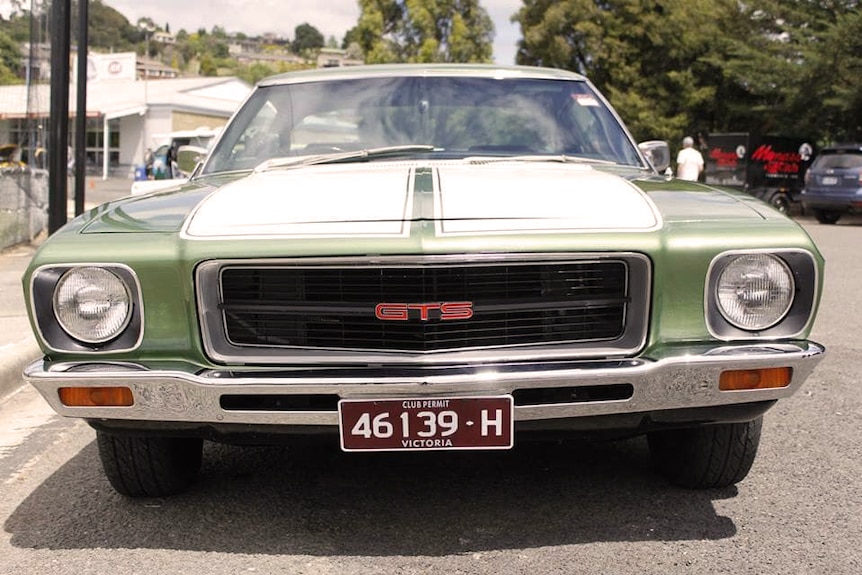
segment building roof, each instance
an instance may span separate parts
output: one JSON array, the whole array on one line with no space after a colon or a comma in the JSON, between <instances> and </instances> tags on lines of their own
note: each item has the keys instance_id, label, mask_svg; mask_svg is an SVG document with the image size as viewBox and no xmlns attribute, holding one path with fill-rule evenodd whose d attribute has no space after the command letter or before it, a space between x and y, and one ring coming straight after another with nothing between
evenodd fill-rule
<instances>
[{"instance_id":1,"label":"building roof","mask_svg":"<svg viewBox=\"0 0 862 575\"><path fill-rule=\"evenodd\" d=\"M235 77L191 78L136 80L115 80L90 83L87 88L87 116L115 118L143 112L146 107L168 107L185 111L229 117L252 89L249 84ZM0 86L0 119L8 119L32 117L44 117L50 115L50 84L38 84L30 87L29 94L26 85ZM70 88L69 116L74 117L77 109L76 92L73 84Z\"/></svg>"}]
</instances>

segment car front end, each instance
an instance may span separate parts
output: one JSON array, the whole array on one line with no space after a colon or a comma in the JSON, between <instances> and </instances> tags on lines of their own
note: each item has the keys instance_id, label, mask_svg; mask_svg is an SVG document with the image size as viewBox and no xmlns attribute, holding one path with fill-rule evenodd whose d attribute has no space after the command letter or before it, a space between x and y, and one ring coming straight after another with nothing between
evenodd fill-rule
<instances>
[{"instance_id":1,"label":"car front end","mask_svg":"<svg viewBox=\"0 0 862 575\"><path fill-rule=\"evenodd\" d=\"M99 433L100 454L112 485L127 495L169 494L187 486L191 469L175 460L201 458L197 440L278 441L286 435L328 434L345 451L509 449L530 432L598 431L649 435L654 454L670 481L689 487L723 486L744 478L754 458L761 414L802 385L826 350L808 339L822 290L823 259L804 230L752 196L661 177L631 144L621 161L543 154L477 149L457 153L437 143L337 151L253 163L240 156L258 148L235 142L229 125L209 164L182 186L101 206L73 221L43 244L23 280L35 334L46 355L24 374L59 414L86 419ZM458 68L411 69L407 77L457 79L529 79L527 90L564 89L559 102L594 123L603 103L578 76L522 69L506 73ZM714 439L696 430L742 433L753 447L719 475L692 475L692 469L709 465L706 454L680 460L680 440L698 451ZM311 133L333 148L355 143L357 125L314 113L290 144L306 151ZM164 484L165 467L123 466L123 460L155 455L177 468ZM434 101L412 93L421 115L434 109ZM264 115L279 107L270 104L256 108ZM403 77L384 68L381 78Z\"/></svg>"}]
</instances>

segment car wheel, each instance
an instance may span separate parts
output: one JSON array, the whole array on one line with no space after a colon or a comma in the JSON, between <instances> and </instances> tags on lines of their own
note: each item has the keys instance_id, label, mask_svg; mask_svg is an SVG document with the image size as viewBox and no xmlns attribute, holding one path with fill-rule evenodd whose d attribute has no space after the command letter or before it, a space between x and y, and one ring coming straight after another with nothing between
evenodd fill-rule
<instances>
[{"instance_id":1,"label":"car wheel","mask_svg":"<svg viewBox=\"0 0 862 575\"><path fill-rule=\"evenodd\" d=\"M114 489L121 494L130 497L161 497L175 494L183 491L193 483L200 469L202 458L202 440L195 438L144 437L120 435L113 435L97 431L97 441L100 458L107 477Z\"/></svg>"},{"instance_id":2,"label":"car wheel","mask_svg":"<svg viewBox=\"0 0 862 575\"><path fill-rule=\"evenodd\" d=\"M785 214L789 213L791 205L790 201L786 194L778 192L771 196L769 203L780 212Z\"/></svg>"},{"instance_id":3,"label":"car wheel","mask_svg":"<svg viewBox=\"0 0 862 575\"><path fill-rule=\"evenodd\" d=\"M827 211L818 210L814 212L815 217L818 222L822 224L835 224L839 219L841 215L839 212Z\"/></svg>"},{"instance_id":4,"label":"car wheel","mask_svg":"<svg viewBox=\"0 0 862 575\"><path fill-rule=\"evenodd\" d=\"M652 460L657 472L674 485L692 489L723 488L734 484L744 479L750 470L755 458L761 435L762 416L750 422L721 424L685 429L664 430L647 434Z\"/></svg>"}]
</instances>

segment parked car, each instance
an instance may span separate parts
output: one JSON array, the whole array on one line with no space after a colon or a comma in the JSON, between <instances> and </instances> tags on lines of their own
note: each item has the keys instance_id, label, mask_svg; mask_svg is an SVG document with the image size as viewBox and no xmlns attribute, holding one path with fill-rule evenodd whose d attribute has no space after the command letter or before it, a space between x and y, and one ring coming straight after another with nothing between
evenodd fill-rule
<instances>
[{"instance_id":1,"label":"parked car","mask_svg":"<svg viewBox=\"0 0 862 575\"><path fill-rule=\"evenodd\" d=\"M818 222L825 224L834 224L845 214L862 213L862 143L826 147L822 150L805 175L805 186L801 196L803 205L806 211L811 210Z\"/></svg>"},{"instance_id":2,"label":"parked car","mask_svg":"<svg viewBox=\"0 0 862 575\"><path fill-rule=\"evenodd\" d=\"M134 181L131 187L131 195L139 195L167 188L186 180L199 162L203 160L219 134L220 129L200 128L173 132L158 138L161 143L152 154L150 160L145 167L147 178Z\"/></svg>"},{"instance_id":3,"label":"parked car","mask_svg":"<svg viewBox=\"0 0 862 575\"><path fill-rule=\"evenodd\" d=\"M320 433L348 452L512 449L530 436L559 438L590 431L622 437L646 434L656 469L673 484L693 488L723 487L744 479L755 459L763 415L776 401L797 391L825 353L824 347L808 339L822 290L824 259L801 227L753 196L664 176L670 156L666 141L636 145L610 106L586 78L570 72L529 67L414 65L355 67L291 73L262 81L226 127L208 157L185 183L103 205L75 219L43 243L23 278L29 312L44 357L26 368L25 375L59 414L86 419L95 429L103 468L116 491L129 496L164 496L188 488L200 470L203 440L260 443Z\"/></svg>"}]
</instances>

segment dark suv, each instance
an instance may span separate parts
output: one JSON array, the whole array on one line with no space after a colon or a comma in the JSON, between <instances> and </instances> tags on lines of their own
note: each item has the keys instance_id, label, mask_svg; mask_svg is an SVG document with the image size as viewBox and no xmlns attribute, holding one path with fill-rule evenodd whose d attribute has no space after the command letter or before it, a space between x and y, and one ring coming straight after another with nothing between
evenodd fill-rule
<instances>
[{"instance_id":1,"label":"dark suv","mask_svg":"<svg viewBox=\"0 0 862 575\"><path fill-rule=\"evenodd\" d=\"M805 211L811 210L819 223L834 224L845 213L862 213L862 143L826 147L821 150L806 174L805 185L801 198Z\"/></svg>"}]
</instances>

